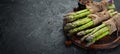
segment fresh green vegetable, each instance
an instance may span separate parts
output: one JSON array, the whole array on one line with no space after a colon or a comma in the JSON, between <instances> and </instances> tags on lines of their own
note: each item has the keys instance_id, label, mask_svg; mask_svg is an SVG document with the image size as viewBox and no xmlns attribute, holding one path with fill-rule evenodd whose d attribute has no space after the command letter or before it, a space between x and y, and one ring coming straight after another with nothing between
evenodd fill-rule
<instances>
[{"instance_id":1,"label":"fresh green vegetable","mask_svg":"<svg viewBox=\"0 0 120 54\"><path fill-rule=\"evenodd\" d=\"M98 36L107 31L109 31L109 28L108 27L104 27L102 28L93 34L87 37L86 40L89 41L93 39L94 37Z\"/></svg>"},{"instance_id":2,"label":"fresh green vegetable","mask_svg":"<svg viewBox=\"0 0 120 54\"><path fill-rule=\"evenodd\" d=\"M93 29L84 30L77 33L78 36L82 36L92 32L95 28L91 28Z\"/></svg>"},{"instance_id":3,"label":"fresh green vegetable","mask_svg":"<svg viewBox=\"0 0 120 54\"><path fill-rule=\"evenodd\" d=\"M93 44L100 39L104 37L109 34L109 31L107 31L102 34L98 36L93 39L88 43L87 43L86 47L88 47Z\"/></svg>"},{"instance_id":4,"label":"fresh green vegetable","mask_svg":"<svg viewBox=\"0 0 120 54\"><path fill-rule=\"evenodd\" d=\"M105 24L102 24L94 28L94 30L81 38L81 41L83 41L88 37L98 31L102 28L106 26Z\"/></svg>"},{"instance_id":5,"label":"fresh green vegetable","mask_svg":"<svg viewBox=\"0 0 120 54\"><path fill-rule=\"evenodd\" d=\"M87 9L85 9L77 12L73 12L68 14L64 16L67 21L67 22L71 22L84 17L90 14L91 12ZM109 7L108 5L108 9L115 9L114 3L113 5L112 3Z\"/></svg>"},{"instance_id":6,"label":"fresh green vegetable","mask_svg":"<svg viewBox=\"0 0 120 54\"><path fill-rule=\"evenodd\" d=\"M78 32L87 28L94 25L93 23L95 22L91 21L77 28L75 28L69 31L70 34Z\"/></svg>"},{"instance_id":7,"label":"fresh green vegetable","mask_svg":"<svg viewBox=\"0 0 120 54\"><path fill-rule=\"evenodd\" d=\"M90 21L90 18L88 18L89 20L86 21L86 20L83 19L82 21L80 20L80 21L75 21L75 23L72 24L69 24L70 26L67 26L67 27L65 26L65 29L68 29L72 27L72 28L75 27L81 24L81 26L78 27L70 30L69 33L73 34L72 33L75 33L90 27L89 27L94 26L94 21L91 19L91 21ZM106 26L103 24L99 26L92 33L96 32L98 30L102 27ZM114 16L116 14L116 12L110 13L111 16ZM84 21L84 24L82 25L83 21ZM88 23L86 23L87 21ZM71 25L73 25L71 26ZM89 22L88 21L89 21ZM86 24L85 23L86 23Z\"/></svg>"},{"instance_id":8,"label":"fresh green vegetable","mask_svg":"<svg viewBox=\"0 0 120 54\"><path fill-rule=\"evenodd\" d=\"M69 16L73 16L86 12L90 10L86 9L83 9L85 10L81 10L76 12L72 12L65 15L64 17Z\"/></svg>"},{"instance_id":9,"label":"fresh green vegetable","mask_svg":"<svg viewBox=\"0 0 120 54\"><path fill-rule=\"evenodd\" d=\"M74 15L72 15L64 17L68 19L66 20L69 22L71 22L84 17L90 14L90 11L89 11L79 14L72 16Z\"/></svg>"},{"instance_id":10,"label":"fresh green vegetable","mask_svg":"<svg viewBox=\"0 0 120 54\"><path fill-rule=\"evenodd\" d=\"M68 29L75 28L75 27L83 25L91 21L92 19L87 17L86 18L80 19L71 23L65 24L67 25L63 28L67 30Z\"/></svg>"}]
</instances>

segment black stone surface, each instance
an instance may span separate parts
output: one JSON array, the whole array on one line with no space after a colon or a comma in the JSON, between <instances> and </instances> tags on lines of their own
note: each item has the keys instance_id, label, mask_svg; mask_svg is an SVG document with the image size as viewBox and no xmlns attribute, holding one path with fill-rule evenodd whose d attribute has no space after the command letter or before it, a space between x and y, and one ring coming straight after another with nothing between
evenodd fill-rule
<instances>
[{"instance_id":1,"label":"black stone surface","mask_svg":"<svg viewBox=\"0 0 120 54\"><path fill-rule=\"evenodd\" d=\"M64 14L69 12L70 11L75 7L77 7L77 0L0 0L0 54L119 54L120 52L120 47L118 47L114 49L109 50L91 51L87 50L74 46L74 45L70 47L66 47L64 44L65 39L66 37L64 36L62 31L63 17ZM120 0L115 0L115 2L117 6L117 10L119 10L120 8L119 6Z\"/></svg>"}]
</instances>

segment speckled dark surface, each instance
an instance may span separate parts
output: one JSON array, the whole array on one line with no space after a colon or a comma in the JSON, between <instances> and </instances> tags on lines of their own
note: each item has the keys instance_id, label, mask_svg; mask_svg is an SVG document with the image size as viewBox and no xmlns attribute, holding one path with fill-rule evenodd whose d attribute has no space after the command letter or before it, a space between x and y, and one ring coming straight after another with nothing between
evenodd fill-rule
<instances>
[{"instance_id":1,"label":"speckled dark surface","mask_svg":"<svg viewBox=\"0 0 120 54\"><path fill-rule=\"evenodd\" d=\"M114 49L109 50L93 51L85 50L81 48L79 48L75 46L74 45L70 47L66 47L64 44L65 38L66 38L63 34L62 30L63 16L66 12L67 13L72 10L72 8L76 7L77 5L77 0L0 0L0 54L119 54L120 52L120 46ZM115 0L117 6L118 11L120 7L119 6L120 0Z\"/></svg>"}]
</instances>

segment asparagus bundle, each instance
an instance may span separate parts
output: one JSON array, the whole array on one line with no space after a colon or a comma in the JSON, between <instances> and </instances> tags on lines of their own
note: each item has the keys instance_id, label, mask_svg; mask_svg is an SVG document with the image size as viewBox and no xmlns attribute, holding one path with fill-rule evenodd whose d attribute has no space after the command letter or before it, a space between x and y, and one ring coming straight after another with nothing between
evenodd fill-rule
<instances>
[{"instance_id":1,"label":"asparagus bundle","mask_svg":"<svg viewBox=\"0 0 120 54\"><path fill-rule=\"evenodd\" d=\"M65 15L65 19L67 23L66 24L64 27L64 28L70 35L73 34L77 34L77 36L81 36L81 38L82 36L81 41L87 41L88 43L86 45L87 47L93 44L97 41L106 36L106 35L110 35L117 30L120 31L120 26L119 22L120 20L119 16L120 18L120 13L119 13L116 11L114 11L115 7L113 2L115 1L111 0L108 0L110 1L104 0L100 1L102 2L95 2L91 1L87 3L85 1L84 3L86 6L88 8L77 12L67 13L69 14ZM100 25L95 27L95 25L101 24L99 23L103 23ZM95 28L88 29L86 29L90 27L94 27ZM82 1L84 0L80 0Z\"/></svg>"},{"instance_id":2,"label":"asparagus bundle","mask_svg":"<svg viewBox=\"0 0 120 54\"><path fill-rule=\"evenodd\" d=\"M110 35L111 34L117 30L120 31L120 24L119 23L120 19L119 16L120 18L120 13L117 14L110 19L104 22L100 25L92 29L94 30L92 31L81 39L83 41L84 40L88 41L87 46L86 44L87 47L94 43L98 40L106 36L106 35Z\"/></svg>"},{"instance_id":3,"label":"asparagus bundle","mask_svg":"<svg viewBox=\"0 0 120 54\"><path fill-rule=\"evenodd\" d=\"M88 17L81 20L78 20L74 22L70 23L69 23L65 26L65 30L67 28L73 28L75 29L71 29L69 32L70 34L75 33L90 27L98 24L105 20L106 20L115 15L117 12L115 12L112 10L111 10L107 12L106 11L100 12L96 14L90 14L90 16L88 16ZM101 19L101 17L102 17L102 18ZM85 19L85 20L84 21L84 19ZM77 27L78 26L80 27ZM76 27L78 28L75 28Z\"/></svg>"},{"instance_id":4,"label":"asparagus bundle","mask_svg":"<svg viewBox=\"0 0 120 54\"><path fill-rule=\"evenodd\" d=\"M85 4L87 8L88 9L86 9L76 12L69 13L64 16L66 22L71 22L81 18L83 18L91 13L94 13L102 11L105 9L107 10L112 9L116 8L115 7L115 6L112 0L111 1L111 2L105 0L104 2L104 0L100 2L90 2ZM90 0L86 0L88 1ZM93 10L93 8L94 8L94 9Z\"/></svg>"},{"instance_id":5,"label":"asparagus bundle","mask_svg":"<svg viewBox=\"0 0 120 54\"><path fill-rule=\"evenodd\" d=\"M79 26L83 25L93 20L95 25L96 24L97 24L101 22L102 21L106 20L106 19L111 17L109 16L112 16L117 13L113 11L115 10L109 10L108 12L104 11L99 13L94 14L90 14L88 17L81 19L75 21L70 23L66 24L65 29L69 29ZM102 19L99 17L103 16L103 18ZM96 18L96 19L95 20L95 18ZM100 19L101 19L101 20L100 21Z\"/></svg>"}]
</instances>

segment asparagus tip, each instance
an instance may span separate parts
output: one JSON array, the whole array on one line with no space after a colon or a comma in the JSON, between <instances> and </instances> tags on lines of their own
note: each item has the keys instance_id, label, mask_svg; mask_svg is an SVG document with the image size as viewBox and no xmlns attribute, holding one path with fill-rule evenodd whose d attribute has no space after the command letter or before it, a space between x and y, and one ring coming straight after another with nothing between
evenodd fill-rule
<instances>
[{"instance_id":1,"label":"asparagus tip","mask_svg":"<svg viewBox=\"0 0 120 54\"><path fill-rule=\"evenodd\" d=\"M81 37L81 41L84 41L89 35L90 34L87 35L82 38Z\"/></svg>"},{"instance_id":2,"label":"asparagus tip","mask_svg":"<svg viewBox=\"0 0 120 54\"><path fill-rule=\"evenodd\" d=\"M67 26L64 27L65 30L70 29L72 28L71 24L72 26L72 23L69 23L65 25Z\"/></svg>"},{"instance_id":3,"label":"asparagus tip","mask_svg":"<svg viewBox=\"0 0 120 54\"><path fill-rule=\"evenodd\" d=\"M80 31L82 32L78 32L77 35L80 36L84 35L84 31Z\"/></svg>"},{"instance_id":4,"label":"asparagus tip","mask_svg":"<svg viewBox=\"0 0 120 54\"><path fill-rule=\"evenodd\" d=\"M64 16L64 19L67 20L68 18L68 16Z\"/></svg>"},{"instance_id":5,"label":"asparagus tip","mask_svg":"<svg viewBox=\"0 0 120 54\"><path fill-rule=\"evenodd\" d=\"M75 17L71 16L65 16L64 19L64 21L70 22L74 20L73 18Z\"/></svg>"},{"instance_id":6,"label":"asparagus tip","mask_svg":"<svg viewBox=\"0 0 120 54\"><path fill-rule=\"evenodd\" d=\"M69 22L69 17L67 16L65 16L64 19L65 22Z\"/></svg>"},{"instance_id":7,"label":"asparagus tip","mask_svg":"<svg viewBox=\"0 0 120 54\"><path fill-rule=\"evenodd\" d=\"M94 37L94 35L91 35L87 37L86 40L87 41L89 41L93 39Z\"/></svg>"}]
</instances>

